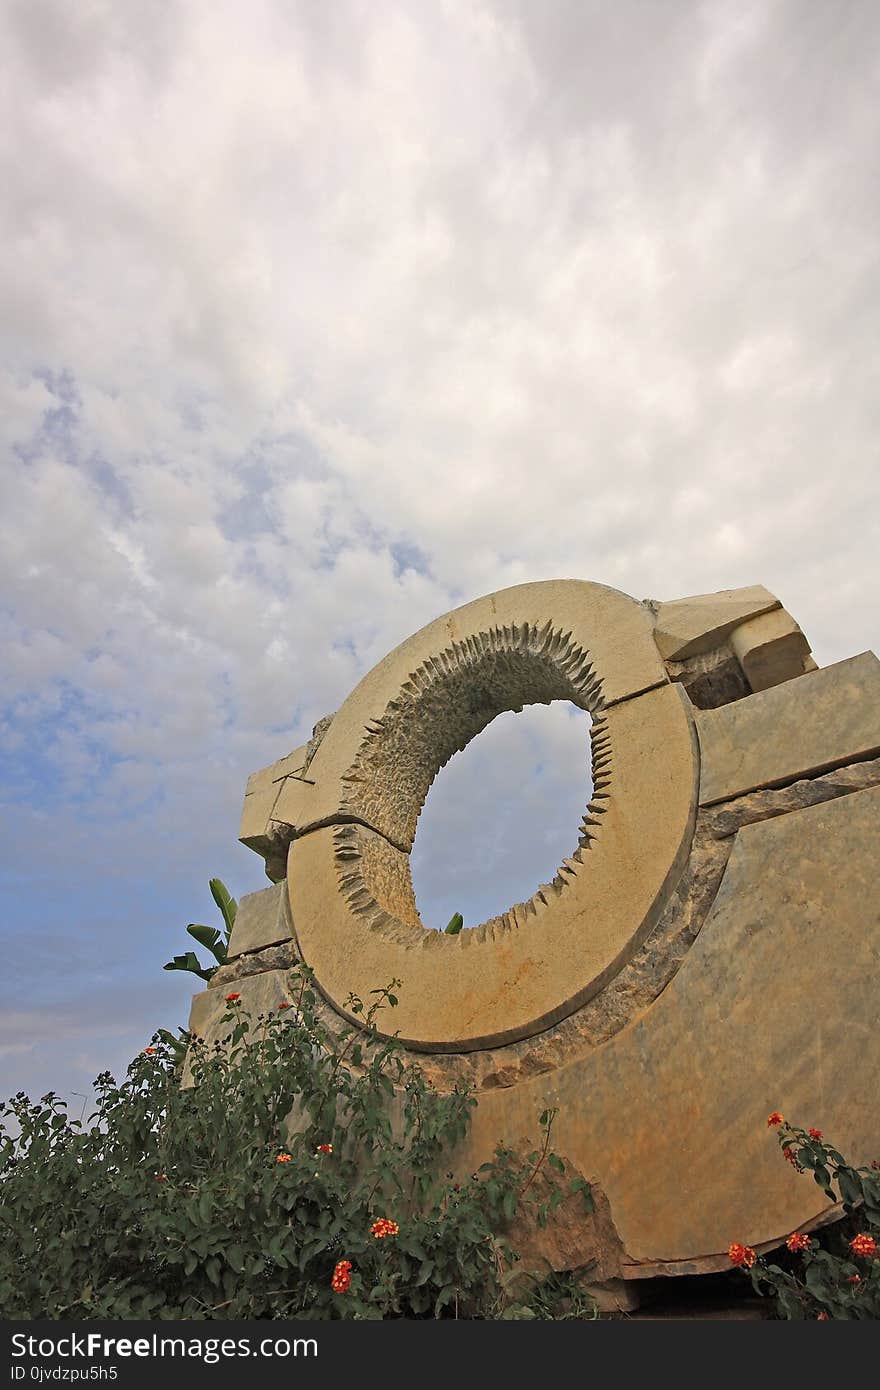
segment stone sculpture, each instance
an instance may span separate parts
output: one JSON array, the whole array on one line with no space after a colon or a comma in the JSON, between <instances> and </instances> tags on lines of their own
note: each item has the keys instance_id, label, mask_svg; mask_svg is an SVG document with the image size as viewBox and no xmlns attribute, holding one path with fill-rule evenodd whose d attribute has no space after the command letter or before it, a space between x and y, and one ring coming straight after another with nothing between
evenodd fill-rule
<instances>
[{"instance_id":1,"label":"stone sculpture","mask_svg":"<svg viewBox=\"0 0 880 1390\"><path fill-rule=\"evenodd\" d=\"M225 966L194 1001L190 1028L205 1037L217 1029L230 980L253 1013L275 1006L285 992L286 968L300 958L313 968L330 1016L348 1022L344 1000L400 978L400 1004L390 1024L441 1089L465 1075L479 1099L462 1167L470 1172L503 1140L533 1146L537 1113L558 1105L553 1147L594 1183L597 1209L589 1218L565 1205L536 1247L558 1269L593 1264L594 1282L725 1269L731 1240L765 1249L837 1215L813 1182L796 1179L765 1132L766 1115L779 1107L796 1123L819 1125L855 1163L880 1156L876 1080L880 1072L880 921L876 835L880 810L880 663L870 651L818 670L803 633L773 595L760 586L666 602L640 602L599 584L568 580L522 585L481 598L427 625L381 661L305 745L248 779L240 839L263 856L275 886L242 899ZM555 879L497 918L454 936L424 929L416 910L408 859L426 792L439 769L500 712L566 699L591 713L592 797Z\"/></svg>"}]
</instances>

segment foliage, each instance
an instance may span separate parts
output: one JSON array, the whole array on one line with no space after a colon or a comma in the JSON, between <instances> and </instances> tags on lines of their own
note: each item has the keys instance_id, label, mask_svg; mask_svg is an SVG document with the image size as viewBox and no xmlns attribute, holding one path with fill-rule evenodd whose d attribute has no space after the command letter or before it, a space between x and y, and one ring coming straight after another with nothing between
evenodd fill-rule
<instances>
[{"instance_id":1,"label":"foliage","mask_svg":"<svg viewBox=\"0 0 880 1390\"><path fill-rule=\"evenodd\" d=\"M457 911L448 922L444 930L445 934L452 935L456 935L460 933L463 927L463 915Z\"/></svg>"},{"instance_id":2,"label":"foliage","mask_svg":"<svg viewBox=\"0 0 880 1390\"><path fill-rule=\"evenodd\" d=\"M52 1092L33 1104L22 1092L0 1108L0 1304L8 1318L232 1318L549 1317L559 1290L551 1277L513 1293L508 1276L517 1266L506 1235L513 1218L533 1204L537 1174L549 1179L551 1196L534 1215L546 1219L562 1178L589 1203L589 1189L549 1149L553 1112L544 1113L542 1146L523 1161L502 1146L480 1172L455 1182L449 1157L466 1133L474 1100L463 1087L441 1096L417 1067L407 1065L398 1043L380 1037L374 1024L378 1010L394 1006L397 981L377 992L370 1008L352 996L346 1003L360 1024L336 1038L325 1027L309 970L301 967L291 975L289 996L272 1015L248 1018L235 990L226 995L225 1039L211 1046L192 1038L187 1064L195 1084L182 1086L176 1039L156 1034L118 1085L108 1072L96 1079L96 1113L82 1126ZM564 1315L583 1316L569 1289Z\"/></svg>"},{"instance_id":3,"label":"foliage","mask_svg":"<svg viewBox=\"0 0 880 1390\"><path fill-rule=\"evenodd\" d=\"M189 924L186 929L192 938L211 952L217 962L215 966L204 968L193 950L176 956L163 966L163 970L176 970L190 972L209 982L217 968L226 963L229 940L235 920L237 904L222 881L218 878L209 880L209 888L223 918L224 926L222 931L218 928L196 923Z\"/></svg>"},{"instance_id":4,"label":"foliage","mask_svg":"<svg viewBox=\"0 0 880 1390\"><path fill-rule=\"evenodd\" d=\"M880 1315L880 1163L857 1168L847 1163L839 1151L826 1142L820 1129L803 1130L789 1125L777 1111L767 1121L775 1129L783 1155L797 1172L810 1173L829 1200L841 1203L847 1219L823 1234L823 1244L816 1237L795 1231L788 1239L781 1263L769 1262L750 1247L734 1244L729 1249L731 1261L749 1273L756 1292L775 1296L779 1316L787 1320L820 1319L877 1319Z\"/></svg>"}]
</instances>

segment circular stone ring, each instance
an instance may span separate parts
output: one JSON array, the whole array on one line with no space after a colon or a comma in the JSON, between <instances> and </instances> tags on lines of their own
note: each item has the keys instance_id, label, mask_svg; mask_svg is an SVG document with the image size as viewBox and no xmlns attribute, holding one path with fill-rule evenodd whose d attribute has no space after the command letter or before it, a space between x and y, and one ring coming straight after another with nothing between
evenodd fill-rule
<instances>
[{"instance_id":1,"label":"circular stone ring","mask_svg":"<svg viewBox=\"0 0 880 1390\"><path fill-rule=\"evenodd\" d=\"M698 758L689 701L680 686L671 683L653 638L652 615L637 601L599 584L568 580L520 585L470 603L427 625L390 653L359 683L332 720L303 780L287 779L277 814L297 828L290 847L287 879L295 938L322 994L345 1016L350 993L366 998L394 978L402 981L393 1029L409 1047L455 1053L531 1037L571 1013L598 992L632 956L661 914L690 850L696 802ZM417 820L432 781L441 767L500 713L564 699L591 714L592 794L580 826L572 830L572 852L551 882L491 921L453 936L423 927L416 908L409 863Z\"/></svg>"}]
</instances>

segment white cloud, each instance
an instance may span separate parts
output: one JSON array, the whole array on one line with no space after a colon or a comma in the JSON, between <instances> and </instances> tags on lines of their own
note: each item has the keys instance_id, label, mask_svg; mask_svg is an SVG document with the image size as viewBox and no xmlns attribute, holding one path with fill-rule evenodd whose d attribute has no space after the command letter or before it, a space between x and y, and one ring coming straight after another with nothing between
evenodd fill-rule
<instances>
[{"instance_id":1,"label":"white cloud","mask_svg":"<svg viewBox=\"0 0 880 1390\"><path fill-rule=\"evenodd\" d=\"M81 847L79 893L97 893L125 822L143 857L201 882L223 867L202 859L233 843L245 775L295 745L387 649L454 604L507 584L562 575L597 579L640 597L668 597L762 581L781 595L826 663L878 643L878 490L876 427L878 324L876 6L677 4L490 3L297 5L197 0L148 7L20 0L0 18L6 77L0 96L0 223L6 252L0 290L0 485L3 666L0 735L14 757L13 796L51 810ZM43 872L39 835L16 863Z\"/></svg>"}]
</instances>

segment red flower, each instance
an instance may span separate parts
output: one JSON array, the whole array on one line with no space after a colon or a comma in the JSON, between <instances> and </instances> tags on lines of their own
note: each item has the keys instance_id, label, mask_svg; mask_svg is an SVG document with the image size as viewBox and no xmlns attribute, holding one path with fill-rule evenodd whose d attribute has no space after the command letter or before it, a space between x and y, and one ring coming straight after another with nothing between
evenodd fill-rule
<instances>
[{"instance_id":1,"label":"red flower","mask_svg":"<svg viewBox=\"0 0 880 1390\"><path fill-rule=\"evenodd\" d=\"M767 1125L771 1127L785 1123L782 1113L774 1110L768 1118Z\"/></svg>"},{"instance_id":2,"label":"red flower","mask_svg":"<svg viewBox=\"0 0 880 1390\"><path fill-rule=\"evenodd\" d=\"M827 1312L822 1311L817 1316L817 1320L828 1320L828 1316Z\"/></svg>"},{"instance_id":3,"label":"red flower","mask_svg":"<svg viewBox=\"0 0 880 1390\"><path fill-rule=\"evenodd\" d=\"M815 1140L821 1140L823 1137L823 1130L815 1128L810 1128L808 1131L809 1137Z\"/></svg>"},{"instance_id":4,"label":"red flower","mask_svg":"<svg viewBox=\"0 0 880 1390\"><path fill-rule=\"evenodd\" d=\"M333 1151L333 1144L325 1143L319 1145L316 1152L319 1154L330 1155Z\"/></svg>"},{"instance_id":5,"label":"red flower","mask_svg":"<svg viewBox=\"0 0 880 1390\"><path fill-rule=\"evenodd\" d=\"M232 992L225 997L225 1002L229 1003L233 1003L237 1002L241 998L240 993L236 992Z\"/></svg>"},{"instance_id":6,"label":"red flower","mask_svg":"<svg viewBox=\"0 0 880 1390\"><path fill-rule=\"evenodd\" d=\"M276 1163L288 1163L292 1161L290 1153L282 1152L277 1155L276 1159Z\"/></svg>"},{"instance_id":7,"label":"red flower","mask_svg":"<svg viewBox=\"0 0 880 1390\"><path fill-rule=\"evenodd\" d=\"M808 1235L799 1233L794 1233L787 1239L786 1244L788 1250L794 1253L809 1250L812 1244L811 1239Z\"/></svg>"},{"instance_id":8,"label":"red flower","mask_svg":"<svg viewBox=\"0 0 880 1390\"><path fill-rule=\"evenodd\" d=\"M856 1274L847 1278L847 1282L854 1284L861 1282L861 1276Z\"/></svg>"},{"instance_id":9,"label":"red flower","mask_svg":"<svg viewBox=\"0 0 880 1390\"><path fill-rule=\"evenodd\" d=\"M802 1165L797 1160L794 1148L786 1145L783 1149L783 1153L786 1160L793 1165L797 1172L804 1172Z\"/></svg>"},{"instance_id":10,"label":"red flower","mask_svg":"<svg viewBox=\"0 0 880 1390\"><path fill-rule=\"evenodd\" d=\"M381 1239L391 1236L396 1236L399 1232L399 1227L397 1223L386 1218L380 1218L374 1222L371 1228L371 1234L377 1239Z\"/></svg>"},{"instance_id":11,"label":"red flower","mask_svg":"<svg viewBox=\"0 0 880 1390\"><path fill-rule=\"evenodd\" d=\"M288 1009L293 1005L288 1001L281 1001L278 1005L278 1010L281 1011Z\"/></svg>"},{"instance_id":12,"label":"red flower","mask_svg":"<svg viewBox=\"0 0 880 1390\"><path fill-rule=\"evenodd\" d=\"M167 1181L167 1176L163 1173L159 1173L155 1175L155 1180L158 1182L163 1182Z\"/></svg>"},{"instance_id":13,"label":"red flower","mask_svg":"<svg viewBox=\"0 0 880 1390\"><path fill-rule=\"evenodd\" d=\"M857 1235L854 1239L849 1242L850 1247L854 1254L866 1258L878 1256L878 1248L875 1240L873 1236L864 1233Z\"/></svg>"},{"instance_id":14,"label":"red flower","mask_svg":"<svg viewBox=\"0 0 880 1390\"><path fill-rule=\"evenodd\" d=\"M331 1282L331 1287L334 1292L339 1293L347 1292L350 1287L351 1281L351 1273L352 1265L350 1261L346 1260L342 1260L337 1263L334 1270Z\"/></svg>"},{"instance_id":15,"label":"red flower","mask_svg":"<svg viewBox=\"0 0 880 1390\"><path fill-rule=\"evenodd\" d=\"M147 1055L151 1055L155 1053L155 1048L151 1046L148 1046L142 1049L143 1054Z\"/></svg>"},{"instance_id":16,"label":"red flower","mask_svg":"<svg viewBox=\"0 0 880 1390\"><path fill-rule=\"evenodd\" d=\"M729 1245L728 1256L732 1264L737 1267L751 1268L755 1263L757 1257L754 1248L737 1243Z\"/></svg>"}]
</instances>

